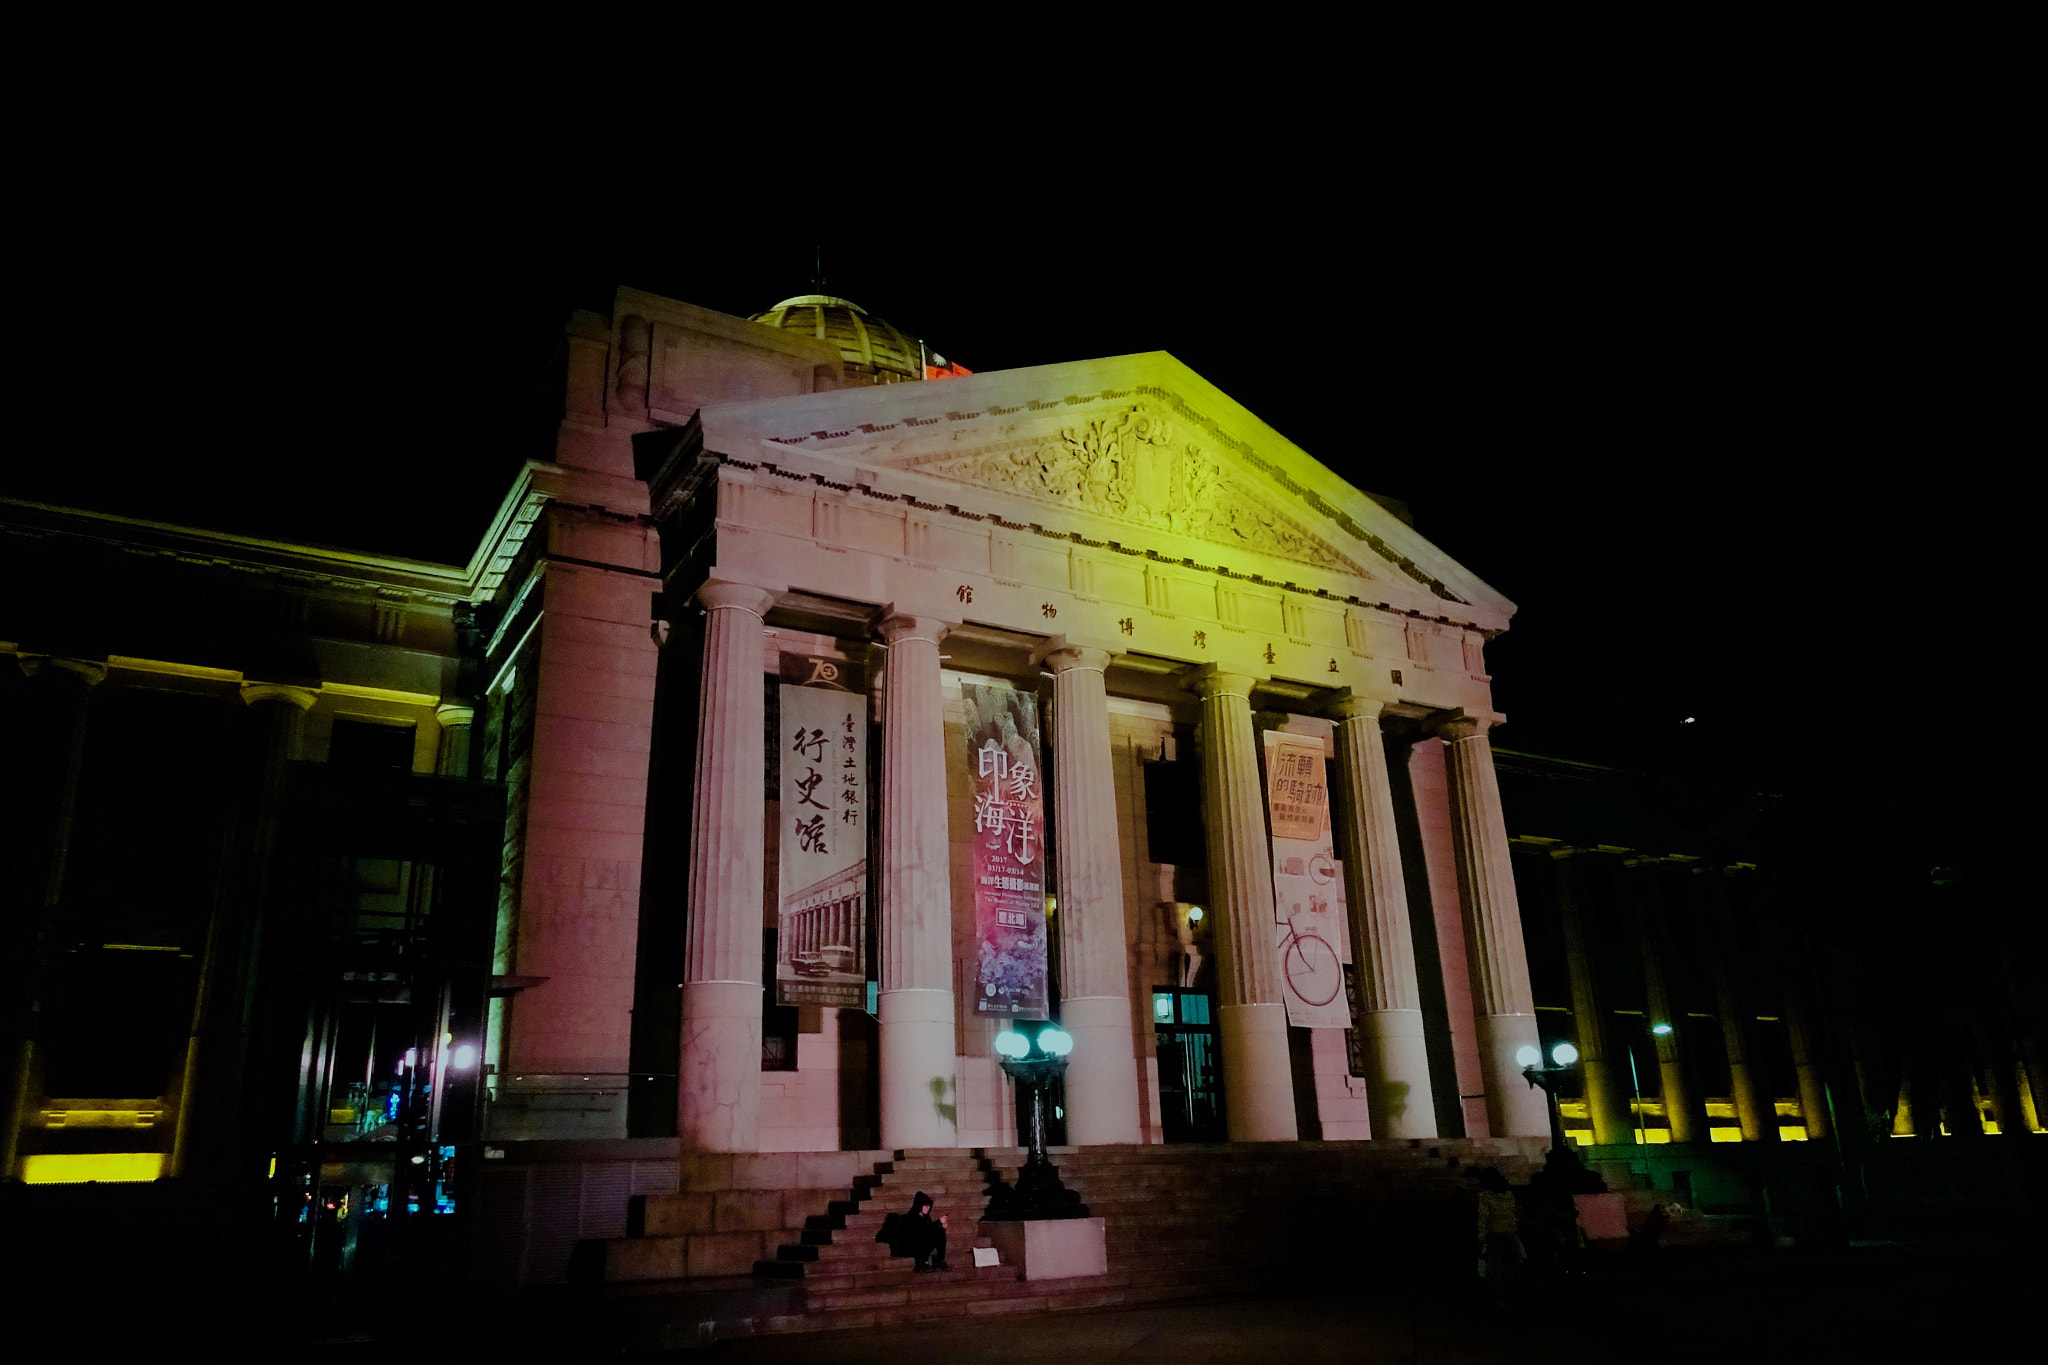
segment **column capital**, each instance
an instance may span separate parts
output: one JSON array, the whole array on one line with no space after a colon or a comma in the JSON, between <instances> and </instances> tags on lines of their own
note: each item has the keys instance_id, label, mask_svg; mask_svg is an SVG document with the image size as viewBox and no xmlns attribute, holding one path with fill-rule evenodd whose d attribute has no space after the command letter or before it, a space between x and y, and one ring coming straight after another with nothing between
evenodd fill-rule
<instances>
[{"instance_id":1,"label":"column capital","mask_svg":"<svg viewBox=\"0 0 2048 1365\"><path fill-rule=\"evenodd\" d=\"M776 591L748 584L713 579L699 587L693 597L706 610L735 609L747 611L758 617L765 617L766 612L774 606L779 595Z\"/></svg>"},{"instance_id":2,"label":"column capital","mask_svg":"<svg viewBox=\"0 0 2048 1365\"><path fill-rule=\"evenodd\" d=\"M468 725L474 722L474 707L468 704L445 702L436 707L435 716L438 723L443 727Z\"/></svg>"},{"instance_id":3,"label":"column capital","mask_svg":"<svg viewBox=\"0 0 2048 1365\"><path fill-rule=\"evenodd\" d=\"M1485 737L1493 726L1505 720L1505 716L1494 713L1482 713L1477 715L1458 714L1436 722L1432 727L1438 737L1448 743L1476 737Z\"/></svg>"},{"instance_id":4,"label":"column capital","mask_svg":"<svg viewBox=\"0 0 2048 1365\"><path fill-rule=\"evenodd\" d=\"M1248 705L1251 691L1257 680L1253 676L1225 671L1221 665L1212 663L1198 666L1183 676L1183 685L1206 700L1220 695L1235 695L1244 698Z\"/></svg>"},{"instance_id":5,"label":"column capital","mask_svg":"<svg viewBox=\"0 0 2048 1365\"><path fill-rule=\"evenodd\" d=\"M940 618L894 611L892 607L878 619L875 629L885 643L891 646L917 639L927 640L935 646L940 645L955 625Z\"/></svg>"},{"instance_id":6,"label":"column capital","mask_svg":"<svg viewBox=\"0 0 2048 1365\"><path fill-rule=\"evenodd\" d=\"M1112 651L1073 643L1063 634L1048 639L1030 653L1030 662L1049 666L1056 675L1077 669L1104 672L1112 656Z\"/></svg>"},{"instance_id":7,"label":"column capital","mask_svg":"<svg viewBox=\"0 0 2048 1365\"><path fill-rule=\"evenodd\" d=\"M1375 721L1383 714L1386 703L1380 699L1364 696L1347 687L1340 690L1323 708L1325 714L1334 720L1370 719Z\"/></svg>"},{"instance_id":8,"label":"column capital","mask_svg":"<svg viewBox=\"0 0 2048 1365\"><path fill-rule=\"evenodd\" d=\"M285 684L243 681L240 685L240 698L251 706L273 702L286 702L301 712L309 711L318 699L318 689Z\"/></svg>"}]
</instances>

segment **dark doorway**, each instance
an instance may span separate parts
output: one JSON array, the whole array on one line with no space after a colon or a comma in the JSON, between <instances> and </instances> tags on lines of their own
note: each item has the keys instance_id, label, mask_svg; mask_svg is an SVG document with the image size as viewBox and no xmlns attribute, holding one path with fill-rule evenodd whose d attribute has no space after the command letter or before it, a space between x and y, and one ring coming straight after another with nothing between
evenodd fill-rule
<instances>
[{"instance_id":1,"label":"dark doorway","mask_svg":"<svg viewBox=\"0 0 2048 1365\"><path fill-rule=\"evenodd\" d=\"M1213 1001L1209 993L1158 987L1152 994L1161 1109L1162 1137L1165 1142L1219 1142L1225 1139Z\"/></svg>"}]
</instances>

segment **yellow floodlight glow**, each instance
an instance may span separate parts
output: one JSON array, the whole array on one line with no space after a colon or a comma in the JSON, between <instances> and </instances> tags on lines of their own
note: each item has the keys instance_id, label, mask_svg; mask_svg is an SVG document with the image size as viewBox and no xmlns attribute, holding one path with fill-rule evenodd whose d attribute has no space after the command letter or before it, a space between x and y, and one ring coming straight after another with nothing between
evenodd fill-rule
<instances>
[{"instance_id":1,"label":"yellow floodlight glow","mask_svg":"<svg viewBox=\"0 0 2048 1365\"><path fill-rule=\"evenodd\" d=\"M22 1166L22 1179L25 1184L136 1183L153 1181L161 1177L166 1154L158 1152L125 1153L49 1153L26 1156Z\"/></svg>"}]
</instances>

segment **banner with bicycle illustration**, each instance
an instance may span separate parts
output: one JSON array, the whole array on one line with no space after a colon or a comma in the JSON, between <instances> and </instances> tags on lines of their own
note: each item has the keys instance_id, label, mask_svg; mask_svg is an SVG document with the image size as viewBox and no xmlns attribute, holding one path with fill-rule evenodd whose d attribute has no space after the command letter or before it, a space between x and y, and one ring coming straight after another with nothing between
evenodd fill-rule
<instances>
[{"instance_id":1,"label":"banner with bicycle illustration","mask_svg":"<svg viewBox=\"0 0 2048 1365\"><path fill-rule=\"evenodd\" d=\"M1288 1022L1295 1027L1346 1028L1352 1024L1345 994L1343 966L1351 957L1341 865L1334 855L1323 742L1317 737L1272 731L1264 732L1267 792L1272 839L1277 953L1280 957Z\"/></svg>"}]
</instances>

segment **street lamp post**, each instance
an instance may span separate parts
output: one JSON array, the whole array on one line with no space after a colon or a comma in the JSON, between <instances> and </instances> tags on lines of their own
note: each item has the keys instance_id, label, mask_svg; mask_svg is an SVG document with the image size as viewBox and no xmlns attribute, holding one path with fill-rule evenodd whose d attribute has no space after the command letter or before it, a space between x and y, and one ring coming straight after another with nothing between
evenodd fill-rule
<instances>
[{"instance_id":1,"label":"street lamp post","mask_svg":"<svg viewBox=\"0 0 2048 1365\"><path fill-rule=\"evenodd\" d=\"M1027 1158L1014 1187L998 1191L987 1214L990 1219L1023 1221L1088 1217L1076 1194L1063 1185L1045 1150L1045 1089L1051 1081L1063 1075L1074 1038L1055 1024L1046 1024L1031 1036L1008 1027L996 1036L995 1045L1001 1069L1015 1081L1022 1099L1028 1103L1030 1119Z\"/></svg>"},{"instance_id":2,"label":"street lamp post","mask_svg":"<svg viewBox=\"0 0 2048 1365\"><path fill-rule=\"evenodd\" d=\"M1551 1145L1542 1170L1533 1180L1554 1189L1574 1193L1603 1193L1606 1189L1605 1180L1585 1166L1565 1136L1558 1099L1554 1087L1556 1077L1569 1072L1580 1056L1576 1047L1568 1042L1559 1042L1552 1050L1553 1066L1541 1066L1542 1054L1538 1048L1526 1045L1517 1051L1516 1060L1522 1064L1525 1081L1545 1092L1550 1125Z\"/></svg>"}]
</instances>

